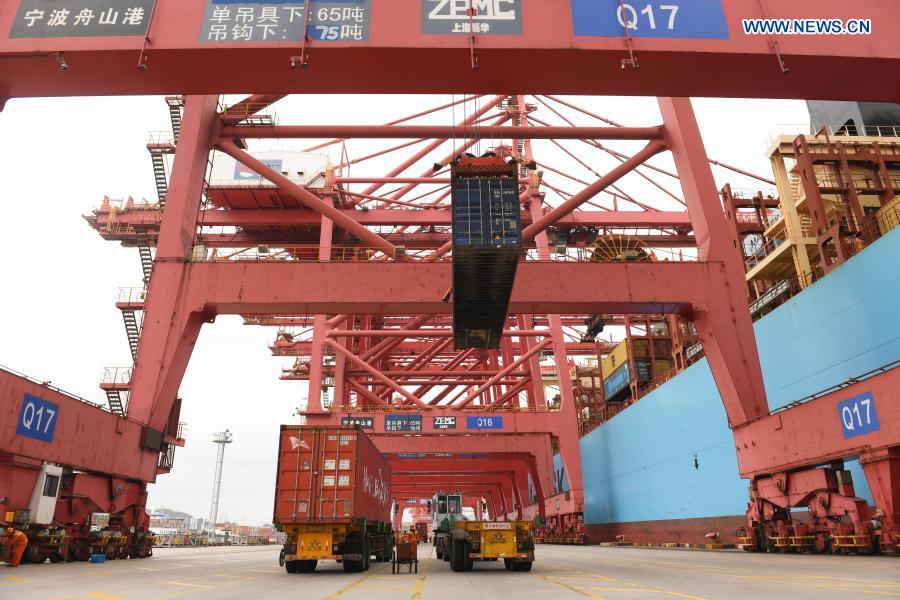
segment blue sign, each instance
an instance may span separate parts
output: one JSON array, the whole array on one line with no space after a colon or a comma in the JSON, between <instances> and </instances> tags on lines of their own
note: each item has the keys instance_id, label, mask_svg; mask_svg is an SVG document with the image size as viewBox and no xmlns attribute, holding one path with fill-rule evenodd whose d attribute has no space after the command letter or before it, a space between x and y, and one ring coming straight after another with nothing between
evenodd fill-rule
<instances>
[{"instance_id":1,"label":"blue sign","mask_svg":"<svg viewBox=\"0 0 900 600\"><path fill-rule=\"evenodd\" d=\"M234 180L241 181L245 180L250 181L259 181L262 179L261 175L241 163L237 162L235 166L234 177L233 175ZM282 172L283 161L280 159L263 159L259 161L267 167L278 172Z\"/></svg>"},{"instance_id":2,"label":"blue sign","mask_svg":"<svg viewBox=\"0 0 900 600\"><path fill-rule=\"evenodd\" d=\"M385 415L385 432L422 432L422 415Z\"/></svg>"},{"instance_id":3,"label":"blue sign","mask_svg":"<svg viewBox=\"0 0 900 600\"><path fill-rule=\"evenodd\" d=\"M837 406L843 434L848 439L880 430L880 425L874 400L871 392L867 392L858 396L838 402Z\"/></svg>"},{"instance_id":4,"label":"blue sign","mask_svg":"<svg viewBox=\"0 0 900 600\"><path fill-rule=\"evenodd\" d=\"M56 404L25 393L16 431L17 435L26 437L48 443L52 443L60 407Z\"/></svg>"},{"instance_id":5,"label":"blue sign","mask_svg":"<svg viewBox=\"0 0 900 600\"><path fill-rule=\"evenodd\" d=\"M503 429L503 416L467 416L467 427L470 429Z\"/></svg>"},{"instance_id":6,"label":"blue sign","mask_svg":"<svg viewBox=\"0 0 900 600\"><path fill-rule=\"evenodd\" d=\"M626 29L632 38L667 38L728 39L729 35L721 0L615 0L570 0L575 36L612 37L625 37Z\"/></svg>"}]
</instances>

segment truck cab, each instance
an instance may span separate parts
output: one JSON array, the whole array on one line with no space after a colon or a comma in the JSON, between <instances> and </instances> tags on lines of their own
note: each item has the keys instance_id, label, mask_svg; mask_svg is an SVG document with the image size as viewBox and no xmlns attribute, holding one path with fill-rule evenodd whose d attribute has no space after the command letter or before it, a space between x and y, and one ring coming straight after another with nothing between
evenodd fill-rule
<instances>
[{"instance_id":1,"label":"truck cab","mask_svg":"<svg viewBox=\"0 0 900 600\"><path fill-rule=\"evenodd\" d=\"M449 493L440 491L432 497L431 504L433 541L437 558L449 561L449 537L457 522L467 520L462 512L463 496L461 492Z\"/></svg>"}]
</instances>

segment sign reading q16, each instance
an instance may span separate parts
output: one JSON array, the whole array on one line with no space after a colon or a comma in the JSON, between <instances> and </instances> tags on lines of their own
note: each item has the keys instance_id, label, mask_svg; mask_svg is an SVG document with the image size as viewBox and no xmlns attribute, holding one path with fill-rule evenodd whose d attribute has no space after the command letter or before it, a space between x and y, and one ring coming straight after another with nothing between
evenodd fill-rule
<instances>
[{"instance_id":1,"label":"sign reading q16","mask_svg":"<svg viewBox=\"0 0 900 600\"><path fill-rule=\"evenodd\" d=\"M880 425L874 400L871 391L866 393L838 402L837 407L843 433L845 438L851 438L880 430Z\"/></svg>"},{"instance_id":2,"label":"sign reading q16","mask_svg":"<svg viewBox=\"0 0 900 600\"><path fill-rule=\"evenodd\" d=\"M25 393L23 400L22 407L17 424L16 434L21 436L52 444L60 407L56 404Z\"/></svg>"}]
</instances>

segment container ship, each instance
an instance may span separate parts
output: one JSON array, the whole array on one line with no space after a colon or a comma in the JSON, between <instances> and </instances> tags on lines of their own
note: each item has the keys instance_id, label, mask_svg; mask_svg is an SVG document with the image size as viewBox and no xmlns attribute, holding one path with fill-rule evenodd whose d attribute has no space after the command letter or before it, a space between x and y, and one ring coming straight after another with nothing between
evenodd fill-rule
<instances>
[{"instance_id":1,"label":"container ship","mask_svg":"<svg viewBox=\"0 0 900 600\"><path fill-rule=\"evenodd\" d=\"M769 151L778 193L743 193L726 186L720 193L736 239L743 249L756 336L770 411L857 377L894 365L900 357L900 320L892 317L900 291L900 273L896 261L900 251L900 201L894 197L900 187L900 126L867 126L857 120L830 127L810 127L811 135L786 134L773 136ZM695 332L675 317L649 316L625 319L626 338L605 355L584 365L572 365L573 384L579 406L585 501L585 533L588 541L645 544L722 542L736 543L746 522L747 482L739 477L734 444L720 397ZM846 462L857 495L874 505L870 487L857 460ZM835 235L824 241L811 233L812 211L824 209ZM623 242L621 260L646 260ZM557 455L557 487L565 491L567 484Z\"/></svg>"}]
</instances>

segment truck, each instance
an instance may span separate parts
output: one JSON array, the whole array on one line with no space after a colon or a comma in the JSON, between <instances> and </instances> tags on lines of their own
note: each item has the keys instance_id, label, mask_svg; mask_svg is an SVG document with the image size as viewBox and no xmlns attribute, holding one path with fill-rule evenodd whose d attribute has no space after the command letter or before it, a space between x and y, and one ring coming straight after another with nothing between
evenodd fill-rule
<instances>
[{"instance_id":1,"label":"truck","mask_svg":"<svg viewBox=\"0 0 900 600\"><path fill-rule=\"evenodd\" d=\"M287 573L309 573L315 570L319 561L334 560L342 564L345 572L362 572L369 568L370 561L390 562L394 548L394 536L391 522L390 465L363 430L355 428L291 425L282 425L279 443L273 523L286 536L283 551L283 563Z\"/></svg>"},{"instance_id":2,"label":"truck","mask_svg":"<svg viewBox=\"0 0 900 600\"><path fill-rule=\"evenodd\" d=\"M462 513L463 497L461 493L445 493L440 491L432 499L434 542L437 557L449 562L453 572L472 571L475 559L495 561L503 558L505 569L512 571L530 571L534 561L534 543L532 535L532 523L525 521L489 521L469 520Z\"/></svg>"}]
</instances>

